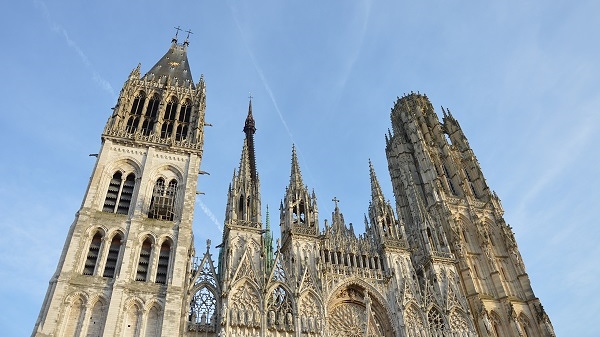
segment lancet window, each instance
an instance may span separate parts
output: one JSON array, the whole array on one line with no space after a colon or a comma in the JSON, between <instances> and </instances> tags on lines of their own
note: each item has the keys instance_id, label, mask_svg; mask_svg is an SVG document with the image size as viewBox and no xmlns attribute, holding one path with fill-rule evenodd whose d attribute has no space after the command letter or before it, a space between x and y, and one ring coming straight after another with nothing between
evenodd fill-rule
<instances>
[{"instance_id":1,"label":"lancet window","mask_svg":"<svg viewBox=\"0 0 600 337\"><path fill-rule=\"evenodd\" d=\"M174 214L175 200L177 189L177 182L174 178L166 186L164 178L159 178L156 183L154 188L148 216L150 218L171 221L174 219Z\"/></svg>"},{"instance_id":2,"label":"lancet window","mask_svg":"<svg viewBox=\"0 0 600 337\"><path fill-rule=\"evenodd\" d=\"M118 233L113 236L106 259L104 270L103 277L113 278L115 275L116 268L119 255L122 244L122 237L121 233Z\"/></svg>"},{"instance_id":3,"label":"lancet window","mask_svg":"<svg viewBox=\"0 0 600 337\"><path fill-rule=\"evenodd\" d=\"M128 214L132 198L135 185L135 174L131 173L127 176L125 180L122 179L123 174L118 171L113 176L109 184L103 208L104 213L105 212L121 214Z\"/></svg>"},{"instance_id":4,"label":"lancet window","mask_svg":"<svg viewBox=\"0 0 600 337\"><path fill-rule=\"evenodd\" d=\"M158 95L154 95L149 101L144 116L144 121L142 124L142 133L144 136L148 136L153 132L155 122L156 122L160 99Z\"/></svg>"},{"instance_id":5,"label":"lancet window","mask_svg":"<svg viewBox=\"0 0 600 337\"><path fill-rule=\"evenodd\" d=\"M126 128L126 132L131 133L135 133L137 130L140 118L142 114L146 99L144 92L139 92L135 97L130 112L130 116L127 122Z\"/></svg>"},{"instance_id":6,"label":"lancet window","mask_svg":"<svg viewBox=\"0 0 600 337\"><path fill-rule=\"evenodd\" d=\"M136 275L136 281L146 281L150 267L150 263L151 259L153 244L150 238L146 238L143 242L140 251L137 270Z\"/></svg>"},{"instance_id":7,"label":"lancet window","mask_svg":"<svg viewBox=\"0 0 600 337\"><path fill-rule=\"evenodd\" d=\"M103 237L103 233L101 231L97 231L92 238L90 243L83 270L83 275L94 275L96 268L97 264Z\"/></svg>"},{"instance_id":8,"label":"lancet window","mask_svg":"<svg viewBox=\"0 0 600 337\"><path fill-rule=\"evenodd\" d=\"M179 113L178 120L178 125L176 130L175 139L177 141L181 141L186 139L188 134L188 128L192 109L192 105L190 101L186 100L181 106Z\"/></svg>"},{"instance_id":9,"label":"lancet window","mask_svg":"<svg viewBox=\"0 0 600 337\"><path fill-rule=\"evenodd\" d=\"M163 124L162 124L160 137L163 139L170 138L172 134L173 130L173 126L175 122L176 118L177 108L178 103L176 97L171 97L168 102L163 116Z\"/></svg>"},{"instance_id":10,"label":"lancet window","mask_svg":"<svg viewBox=\"0 0 600 337\"><path fill-rule=\"evenodd\" d=\"M165 284L167 283L167 278L169 266L171 247L170 242L166 241L162 243L159 253L158 260L155 282Z\"/></svg>"}]
</instances>

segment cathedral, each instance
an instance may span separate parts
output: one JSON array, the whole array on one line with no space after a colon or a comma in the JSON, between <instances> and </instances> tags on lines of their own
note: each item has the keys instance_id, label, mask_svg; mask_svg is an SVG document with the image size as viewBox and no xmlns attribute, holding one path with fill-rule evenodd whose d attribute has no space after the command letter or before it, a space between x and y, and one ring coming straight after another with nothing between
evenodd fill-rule
<instances>
[{"instance_id":1,"label":"cathedral","mask_svg":"<svg viewBox=\"0 0 600 337\"><path fill-rule=\"evenodd\" d=\"M389 173L394 195L391 204L383 193L375 167L370 163L371 198L364 221L364 232L346 223L337 202L330 218L319 214L316 192L304 184L296 153L292 146L289 184L283 193L278 215L262 208L254 136L256 130L251 99L243 129L245 134L240 162L227 191L225 223L221 242L196 252L192 228L199 173L203 156L206 101L206 85L203 77L194 83L187 56L188 39L181 43L176 35L165 55L143 76L139 65L128 76L101 136L101 148L81 206L71 226L32 334L36 337L132 337L169 336L312 337L407 336L514 337L555 336L552 324L532 289L511 228L504 220L500 199L488 186L477 160L459 124L447 109L440 120L426 95L413 93L397 99L391 110L391 129L385 137ZM280 239L273 240L271 219L279 221Z\"/></svg>"}]
</instances>

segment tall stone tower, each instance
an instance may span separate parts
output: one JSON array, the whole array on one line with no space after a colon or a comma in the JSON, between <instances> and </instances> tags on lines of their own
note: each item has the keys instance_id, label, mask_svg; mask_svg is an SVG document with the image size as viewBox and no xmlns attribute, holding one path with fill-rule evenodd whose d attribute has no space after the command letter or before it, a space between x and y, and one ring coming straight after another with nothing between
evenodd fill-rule
<instances>
[{"instance_id":1,"label":"tall stone tower","mask_svg":"<svg viewBox=\"0 0 600 337\"><path fill-rule=\"evenodd\" d=\"M55 273L51 281L32 336L177 336L181 334L189 309L185 296L193 247L192 224L198 174L202 157L205 104L205 85L202 77L196 85L193 81L186 52L189 41L178 43L176 35L167 53L142 77L139 66L133 70L124 85L102 135L102 144L83 203L71 226Z\"/></svg>"},{"instance_id":2,"label":"tall stone tower","mask_svg":"<svg viewBox=\"0 0 600 337\"><path fill-rule=\"evenodd\" d=\"M479 164L460 127L449 111L443 110L444 117L441 124L427 96L412 93L396 101L391 114L393 132L386 137L388 163L399 216L405 224L410 246L414 248L413 261L418 275L437 288L440 282L448 282L453 287L462 287L469 302L470 311L476 323L478 336L554 336L552 326L539 301L534 295L511 229L503 220L503 211L499 198L488 187L481 171ZM453 272L455 265L458 272L458 278Z\"/></svg>"}]
</instances>

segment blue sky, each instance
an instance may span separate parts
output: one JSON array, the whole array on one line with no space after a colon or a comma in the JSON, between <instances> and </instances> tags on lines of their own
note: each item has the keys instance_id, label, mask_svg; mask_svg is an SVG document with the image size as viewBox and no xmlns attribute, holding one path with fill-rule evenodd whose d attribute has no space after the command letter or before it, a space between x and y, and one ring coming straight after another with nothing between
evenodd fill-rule
<instances>
[{"instance_id":1,"label":"blue sky","mask_svg":"<svg viewBox=\"0 0 600 337\"><path fill-rule=\"evenodd\" d=\"M144 73L167 51L176 26L193 30L188 55L195 82L203 73L207 84L207 121L214 126L206 130L203 169L212 175L199 177L199 189L207 194L198 197L194 226L197 245L202 252L207 237L219 243L228 185L239 162L249 91L253 96L253 110L258 130L255 136L263 206L269 205L277 234L278 205L288 183L292 143L298 150L304 182L318 194L321 227L333 210L332 197L337 197L346 220L361 229L370 196L367 161L371 158L387 198L392 198L384 150L384 134L390 126L389 114L396 97L412 91L426 93L439 113L441 106L449 108L462 125L489 185L502 198L506 221L513 226L535 292L544 305L559 336L599 336L600 327L593 323L600 313L600 248L598 237L600 113L600 45L596 42L600 27L600 1L504 1L500 2L454 1L177 1L25 1L6 3L0 15L0 37L4 47L0 57L3 73L0 95L2 110L0 160L0 207L2 234L0 238L0 322L4 336L30 335L70 225L84 194L96 158L87 155L99 152L100 135L122 85L131 70L140 62Z\"/></svg>"}]
</instances>

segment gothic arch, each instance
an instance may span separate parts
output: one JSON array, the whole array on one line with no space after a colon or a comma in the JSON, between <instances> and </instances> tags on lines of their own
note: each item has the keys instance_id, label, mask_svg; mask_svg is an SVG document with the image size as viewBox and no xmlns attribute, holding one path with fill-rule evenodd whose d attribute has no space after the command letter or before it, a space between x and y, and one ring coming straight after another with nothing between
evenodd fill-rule
<instances>
[{"instance_id":1,"label":"gothic arch","mask_svg":"<svg viewBox=\"0 0 600 337\"><path fill-rule=\"evenodd\" d=\"M197 331L216 331L218 317L220 312L221 305L217 290L213 285L208 282L202 282L197 284L192 288L189 312L190 328Z\"/></svg>"},{"instance_id":2,"label":"gothic arch","mask_svg":"<svg viewBox=\"0 0 600 337\"><path fill-rule=\"evenodd\" d=\"M417 337L424 336L425 332L425 318L422 312L417 304L412 300L407 303L405 307L403 315L406 337Z\"/></svg>"},{"instance_id":3,"label":"gothic arch","mask_svg":"<svg viewBox=\"0 0 600 337\"><path fill-rule=\"evenodd\" d=\"M236 283L229 294L228 303L228 307L222 309L227 310L226 314L228 318L228 325L235 327L258 328L260 327L261 310L264 306L263 300L258 286L255 285L254 282L244 277Z\"/></svg>"},{"instance_id":4,"label":"gothic arch","mask_svg":"<svg viewBox=\"0 0 600 337\"><path fill-rule=\"evenodd\" d=\"M107 236L106 235L106 227L97 225L93 225L88 228L82 238L84 243L82 247L80 265L78 271L84 275L95 275L98 271L101 261L101 253L105 244Z\"/></svg>"},{"instance_id":5,"label":"gothic arch","mask_svg":"<svg viewBox=\"0 0 600 337\"><path fill-rule=\"evenodd\" d=\"M368 329L368 333L388 337L395 336L395 327L391 317L394 317L389 309L385 300L377 290L364 281L356 278L353 278L339 284L330 294L327 301L327 329L332 337L362 335L365 333L365 328Z\"/></svg>"},{"instance_id":6,"label":"gothic arch","mask_svg":"<svg viewBox=\"0 0 600 337\"><path fill-rule=\"evenodd\" d=\"M61 315L61 330L60 337L72 337L79 336L82 331L86 309L88 302L88 294L78 291L69 295L64 301L66 310L63 311Z\"/></svg>"},{"instance_id":7,"label":"gothic arch","mask_svg":"<svg viewBox=\"0 0 600 337\"><path fill-rule=\"evenodd\" d=\"M299 320L299 328L301 333L312 336L323 336L323 323L322 319L324 316L324 307L321 299L316 292L310 289L303 292L298 298L297 313Z\"/></svg>"}]
</instances>

